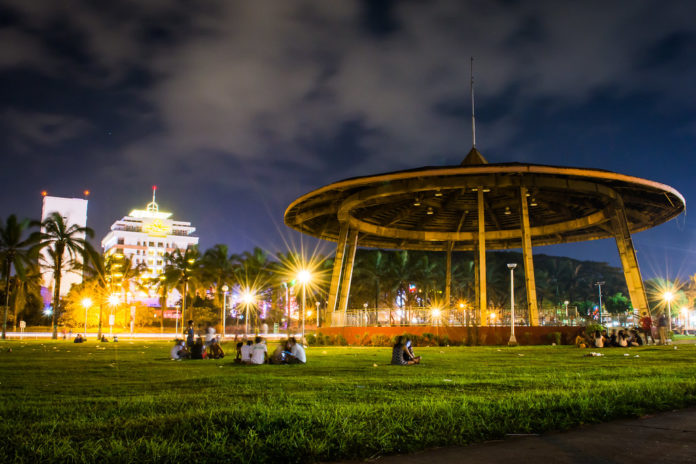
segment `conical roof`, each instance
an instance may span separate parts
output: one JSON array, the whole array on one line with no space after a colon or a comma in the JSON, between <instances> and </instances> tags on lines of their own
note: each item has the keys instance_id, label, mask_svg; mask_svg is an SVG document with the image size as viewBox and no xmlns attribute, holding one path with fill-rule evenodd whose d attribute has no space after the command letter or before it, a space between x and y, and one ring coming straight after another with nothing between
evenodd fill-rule
<instances>
[{"instance_id":1,"label":"conical roof","mask_svg":"<svg viewBox=\"0 0 696 464\"><path fill-rule=\"evenodd\" d=\"M474 146L470 151L462 162L461 164L462 166L475 165L479 165L488 164L487 160L481 154Z\"/></svg>"}]
</instances>

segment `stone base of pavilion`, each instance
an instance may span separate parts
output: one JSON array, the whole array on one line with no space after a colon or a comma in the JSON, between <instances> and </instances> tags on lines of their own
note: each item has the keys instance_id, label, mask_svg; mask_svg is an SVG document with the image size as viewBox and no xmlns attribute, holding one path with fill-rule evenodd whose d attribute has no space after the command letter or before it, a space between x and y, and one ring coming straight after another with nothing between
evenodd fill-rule
<instances>
[{"instance_id":1,"label":"stone base of pavilion","mask_svg":"<svg viewBox=\"0 0 696 464\"><path fill-rule=\"evenodd\" d=\"M343 336L349 345L370 345L380 335L389 339L395 336L407 334L417 335L422 337L426 334L434 335L440 340L448 339L452 344L477 346L482 345L507 345L510 337L510 328L497 326L458 326L454 327L440 326L371 326L366 327L324 327L317 329L317 334L334 337ZM573 344L576 337L584 327L574 326L519 326L514 329L518 345L550 345L557 342L560 333L560 344Z\"/></svg>"}]
</instances>

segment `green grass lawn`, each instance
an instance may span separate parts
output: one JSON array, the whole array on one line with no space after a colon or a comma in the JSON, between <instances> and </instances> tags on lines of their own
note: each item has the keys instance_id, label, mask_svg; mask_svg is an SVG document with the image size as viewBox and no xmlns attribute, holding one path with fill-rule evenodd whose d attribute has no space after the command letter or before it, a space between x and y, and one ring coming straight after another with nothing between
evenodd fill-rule
<instances>
[{"instance_id":1,"label":"green grass lawn","mask_svg":"<svg viewBox=\"0 0 696 464\"><path fill-rule=\"evenodd\" d=\"M316 347L308 348L308 366L237 366L231 360L169 361L169 342L124 342L104 344L37 341L0 342L0 416L0 462L66 461L71 462L174 462L299 462L326 461L407 452L434 446L464 444L498 438L508 433L524 433L563 429L576 425L696 404L696 345L603 350L605 357L582 357L590 351L566 347L482 347L418 348L424 364L410 367L389 366L390 348Z\"/></svg>"}]
</instances>

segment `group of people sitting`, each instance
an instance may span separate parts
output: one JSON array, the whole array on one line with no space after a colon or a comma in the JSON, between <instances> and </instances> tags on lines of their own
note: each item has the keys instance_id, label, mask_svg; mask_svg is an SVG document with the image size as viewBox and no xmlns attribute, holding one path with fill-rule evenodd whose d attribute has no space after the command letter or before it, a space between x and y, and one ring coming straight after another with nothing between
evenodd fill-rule
<instances>
[{"instance_id":1,"label":"group of people sitting","mask_svg":"<svg viewBox=\"0 0 696 464\"><path fill-rule=\"evenodd\" d=\"M220 359L224 357L224 352L215 333L215 329L209 325L205 333L205 343L200 334L194 337L193 320L189 320L186 332L186 340L176 340L175 345L170 352L170 357L175 360L182 359Z\"/></svg>"},{"instance_id":2,"label":"group of people sitting","mask_svg":"<svg viewBox=\"0 0 696 464\"><path fill-rule=\"evenodd\" d=\"M266 341L258 336L253 340L242 341L237 343L237 355L234 362L245 364L250 364L255 365L268 363L269 364L306 364L306 355L304 347L293 336L286 340L282 340L269 357Z\"/></svg>"},{"instance_id":3,"label":"group of people sitting","mask_svg":"<svg viewBox=\"0 0 696 464\"><path fill-rule=\"evenodd\" d=\"M408 365L419 364L421 360L421 356L415 356L412 347L412 342L410 339L400 336L397 337L395 345L393 346L391 364L394 365Z\"/></svg>"},{"instance_id":4,"label":"group of people sitting","mask_svg":"<svg viewBox=\"0 0 696 464\"><path fill-rule=\"evenodd\" d=\"M624 330L622 329L619 330L613 329L610 335L606 330L601 331L597 330L589 337L583 329L576 337L575 345L580 348L595 347L593 348L616 347L634 347L643 346L644 341L637 329Z\"/></svg>"}]
</instances>

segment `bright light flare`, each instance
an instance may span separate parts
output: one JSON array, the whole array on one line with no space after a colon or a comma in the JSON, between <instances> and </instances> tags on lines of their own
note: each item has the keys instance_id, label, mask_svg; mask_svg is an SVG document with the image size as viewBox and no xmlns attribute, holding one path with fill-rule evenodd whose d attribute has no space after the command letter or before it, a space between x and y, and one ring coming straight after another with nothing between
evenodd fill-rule
<instances>
[{"instance_id":1,"label":"bright light flare","mask_svg":"<svg viewBox=\"0 0 696 464\"><path fill-rule=\"evenodd\" d=\"M241 295L242 300L246 305L250 305L254 303L256 299L256 296L252 290L248 289L245 289Z\"/></svg>"},{"instance_id":2,"label":"bright light flare","mask_svg":"<svg viewBox=\"0 0 696 464\"><path fill-rule=\"evenodd\" d=\"M438 308L434 308L431 310L431 314L433 318L439 318L441 315L441 310Z\"/></svg>"},{"instance_id":3,"label":"bright light flare","mask_svg":"<svg viewBox=\"0 0 696 464\"><path fill-rule=\"evenodd\" d=\"M674 296L674 294L670 291L668 291L663 294L663 298L668 302L671 302Z\"/></svg>"},{"instance_id":4,"label":"bright light flare","mask_svg":"<svg viewBox=\"0 0 696 464\"><path fill-rule=\"evenodd\" d=\"M115 306L119 305L120 303L120 297L119 295L114 293L114 294L109 295L108 299L107 300L110 305Z\"/></svg>"},{"instance_id":5,"label":"bright light flare","mask_svg":"<svg viewBox=\"0 0 696 464\"><path fill-rule=\"evenodd\" d=\"M302 269L299 273L298 271L297 277L298 281L304 285L310 282L312 278L311 272L305 269Z\"/></svg>"},{"instance_id":6,"label":"bright light flare","mask_svg":"<svg viewBox=\"0 0 696 464\"><path fill-rule=\"evenodd\" d=\"M88 309L92 306L93 302L91 298L87 297L86 297L81 300L81 306L82 304L83 308Z\"/></svg>"}]
</instances>

